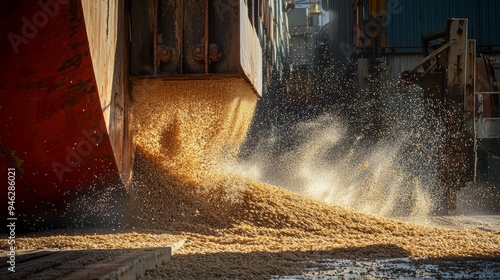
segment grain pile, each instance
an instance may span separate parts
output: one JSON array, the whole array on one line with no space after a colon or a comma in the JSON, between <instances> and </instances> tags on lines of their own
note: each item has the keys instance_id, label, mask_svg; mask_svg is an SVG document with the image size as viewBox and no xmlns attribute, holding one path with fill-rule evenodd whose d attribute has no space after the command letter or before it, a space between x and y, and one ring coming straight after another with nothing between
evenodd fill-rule
<instances>
[{"instance_id":1,"label":"grain pile","mask_svg":"<svg viewBox=\"0 0 500 280\"><path fill-rule=\"evenodd\" d=\"M406 257L439 258L500 258L500 234L469 230L463 231L449 230L413 225L338 207L270 185L248 179L227 171L231 165L236 165L235 158L239 145L243 140L254 110L255 98L246 84L240 80L226 80L135 84L134 98L135 138L137 146L134 183L130 190L132 200L128 215L134 232L120 235L95 237L88 235L74 237L60 236L55 240L49 237L19 239L19 243L26 248L55 247L89 248L116 248L162 246L170 238L187 238L186 244L174 255L173 260L156 269L149 271L145 277L151 279L269 279L272 275L298 274L315 260L327 258L383 258Z\"/></svg>"},{"instance_id":2,"label":"grain pile","mask_svg":"<svg viewBox=\"0 0 500 280\"><path fill-rule=\"evenodd\" d=\"M139 230L132 231L128 230L124 230L120 232L108 233L97 232L80 233L71 233L58 231L52 232L48 235L44 236L30 237L23 237L20 241L21 249L42 249L46 248L59 249L121 249L142 248L168 246L183 239L181 236L170 233Z\"/></svg>"},{"instance_id":3,"label":"grain pile","mask_svg":"<svg viewBox=\"0 0 500 280\"><path fill-rule=\"evenodd\" d=\"M134 87L134 105L133 114L135 121L134 141L138 149L152 156L166 169L187 181L203 182L222 166L220 161L226 158L230 160L235 158L240 143L244 140L253 115L257 98L247 83L242 79L228 79L224 80L206 80L158 82L150 81L137 81Z\"/></svg>"}]
</instances>

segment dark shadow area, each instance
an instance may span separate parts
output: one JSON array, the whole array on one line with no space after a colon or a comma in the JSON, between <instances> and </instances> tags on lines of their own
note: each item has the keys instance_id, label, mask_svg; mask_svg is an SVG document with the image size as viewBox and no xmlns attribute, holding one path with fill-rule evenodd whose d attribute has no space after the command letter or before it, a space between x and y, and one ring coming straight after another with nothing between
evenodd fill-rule
<instances>
[{"instance_id":1,"label":"dark shadow area","mask_svg":"<svg viewBox=\"0 0 500 280\"><path fill-rule=\"evenodd\" d=\"M266 252L237 253L233 252L223 252L203 254L173 255L172 261L164 264L161 268L146 272L147 279L280 279L273 277L291 275L303 275L304 271L315 272L318 276L320 271L327 271L326 275L338 277L349 277L353 279L373 276L377 276L377 271L385 271L390 276L377 279L418 277L418 270L423 268L425 264L431 264L438 267L437 274L431 274L437 277L447 271L457 271L457 267L463 267L463 271L476 272L491 268L500 274L500 258L472 257L448 258L411 259L409 252L395 245L378 244L362 247L354 247L329 250ZM366 275L358 275L358 271L366 269ZM394 262L394 265L383 266L386 261ZM318 277L305 279L330 279ZM472 262L475 266L467 267ZM380 268L376 265L381 261ZM482 267L480 264L489 264Z\"/></svg>"},{"instance_id":2,"label":"dark shadow area","mask_svg":"<svg viewBox=\"0 0 500 280\"><path fill-rule=\"evenodd\" d=\"M500 183L496 182L477 182L475 183L470 183L467 187L460 189L457 193L457 208L455 214L460 215L500 215Z\"/></svg>"},{"instance_id":3,"label":"dark shadow area","mask_svg":"<svg viewBox=\"0 0 500 280\"><path fill-rule=\"evenodd\" d=\"M42 279L51 280L67 278L72 279L109 279L108 273L117 272L112 275L118 279L134 279L138 276L143 275L147 268L153 268L164 261L169 261L171 254L171 249L166 247L161 248L116 249L60 250L52 250L48 249L38 250L20 250L16 251L15 258L11 258L8 251L1 255L8 256L0 258L0 279L9 280L24 279Z\"/></svg>"},{"instance_id":4,"label":"dark shadow area","mask_svg":"<svg viewBox=\"0 0 500 280\"><path fill-rule=\"evenodd\" d=\"M150 260L142 264L150 270L141 270L147 279L277 279L288 276L303 276L307 275L308 279L331 279L327 277L340 277L380 279L409 278L436 278L454 279L458 278L473 279L496 279L500 274L500 256L494 257L478 256L430 258L412 258L408 251L392 244L377 244L365 246L351 247L328 250L282 251L225 252L173 255L171 260L155 267ZM68 250L70 251L48 249L16 252L15 274L7 270L10 265L8 256L0 258L0 279L58 279L76 272L89 271L95 274L83 279L92 279L100 273L109 272L116 268L117 259L134 255L128 262L135 260L157 248L142 248L138 249L108 249Z\"/></svg>"},{"instance_id":5,"label":"dark shadow area","mask_svg":"<svg viewBox=\"0 0 500 280\"><path fill-rule=\"evenodd\" d=\"M126 179L131 172L133 156L133 149L129 123L129 106L130 90L128 80L128 47L129 41L127 17L125 11L128 0L117 2L116 11L110 12L117 17L116 26L106 27L106 39L116 36L116 46L110 46L109 53L114 51L114 65L107 65L108 70L113 70L105 83L111 83L111 92L95 92L96 77L102 74L105 62L88 60L87 69L78 68L82 58L82 53L78 53L80 62L70 67L75 69L66 74L69 80L89 79L78 87L68 86L68 92L60 92L56 89L66 85L63 78L58 85L53 77L63 75L55 71L44 87L54 88L38 98L36 110L34 103L22 105L34 107L28 111L41 111L32 120L32 126L37 128L46 114L46 119L56 118L63 106L59 108L56 101L58 94L71 101L67 110L68 126L64 127L57 120L39 129L34 129L28 138L45 139L44 144L37 140L32 140L37 145L22 148L35 153L36 165L26 161L23 168L29 168L25 173L41 173L41 177L31 177L27 179L19 165L18 169L17 198L15 207L16 225L16 233L24 233L61 228L92 227L123 227L123 213L127 198L119 175ZM16 9L12 7L4 11L14 11L21 12L16 20L31 10L46 17L50 15L50 21L69 20L77 25L68 27L67 33L63 27L52 35L42 34L52 39L58 37L65 44L71 44L71 48L82 52L84 57L90 57L88 38L100 35L97 27L90 30L91 34L86 34L82 7L78 1L71 1L71 8L54 2L43 9L37 4ZM68 181L57 182L56 177L49 177L53 173L50 165L60 160L56 154L60 153L59 157L64 160L64 148L65 142L86 143L80 131L97 127L103 117L102 112L109 115L107 132L104 125L99 127L106 134L100 147L92 151L92 147L80 160ZM42 130L49 134L62 134L53 142L41 136ZM41 158L41 150L49 150L49 142L52 155L46 159ZM105 159L101 159L101 165L93 163L103 153L108 153ZM109 97L104 108L99 105L99 98ZM84 102L72 104L87 95L94 96ZM57 53L70 48L62 47L51 51ZM87 84L94 86L87 92L84 91ZM82 112L82 108L85 113L79 117L75 117L76 112ZM41 50L38 56L44 57L48 54ZM57 61L46 62L40 62L50 66ZM46 14L51 8L55 9L54 14ZM60 53L61 59L70 54ZM0 217L5 220L6 210ZM50 67L44 67L45 71L52 71ZM86 24L93 27L92 20ZM69 27L74 31L69 34Z\"/></svg>"},{"instance_id":6,"label":"dark shadow area","mask_svg":"<svg viewBox=\"0 0 500 280\"><path fill-rule=\"evenodd\" d=\"M203 234L215 234L218 229L231 227L233 221L233 217L241 205L234 203L229 203L226 191L226 186L218 181L209 187L199 188L199 183L192 180L197 176L174 174L162 166L153 155L142 149L138 148L134 165L134 173L133 184L129 189L130 200L127 215L129 224L137 228L158 229L174 229L178 227Z\"/></svg>"},{"instance_id":7,"label":"dark shadow area","mask_svg":"<svg viewBox=\"0 0 500 280\"><path fill-rule=\"evenodd\" d=\"M492 265L480 265L493 261L493 269L500 270L500 259L482 256L455 258L412 259L408 251L396 245L390 244L381 244L325 250L307 250L308 244L300 244L305 251L280 251L275 247L269 251L245 252L224 252L225 248L221 243L220 251L215 253L199 253L174 255L171 261L156 269L149 270L145 276L149 279L269 279L276 275L301 275L307 270L325 271L341 276L354 275L348 271L356 271L357 266L366 269L371 266L370 271L366 272L368 276L382 270L392 274L392 278L405 277L417 277L420 270L428 264L439 267L437 271L431 273L441 273L441 266L446 270L457 270L455 263L465 266L471 272L488 270ZM135 173L134 184L129 191L132 202L128 213L120 213L137 224L133 232L155 234L165 233L182 235L187 232L203 235L220 236L221 230L232 228L237 221L247 221L256 227L267 225L259 223L258 214L254 217L244 211L249 206L245 204L232 204L225 201L227 193L219 190L216 186L209 192L201 192L196 183L168 172L146 151L138 150L134 169ZM97 233L115 233L132 231L128 222L125 228L115 231L109 228L95 230L91 229L74 229L60 233L56 231L43 233L44 236L92 234ZM91 263L104 263L122 250L94 250L100 257L91 257ZM36 272L50 271L56 274L60 270L67 271L74 268L52 262L51 267L41 268ZM273 217L276 224L269 227L275 229L286 228L287 217ZM386 260L403 258L404 269L397 264L384 267ZM41 260L51 258L48 252L34 252L32 257L40 256ZM83 256L72 260L66 259L66 263L77 263L87 258ZM362 232L365 224L360 224L351 230ZM1 269L7 271L7 263L4 257ZM261 203L270 203L273 197L262 199ZM86 254L87 250L76 250L75 253ZM19 258L19 271L23 271L22 262ZM27 279L29 276L24 276L11 279ZM82 264L74 264L81 268ZM475 274L470 274L473 279Z\"/></svg>"},{"instance_id":8,"label":"dark shadow area","mask_svg":"<svg viewBox=\"0 0 500 280\"><path fill-rule=\"evenodd\" d=\"M94 186L86 190L79 190L75 198L69 200L56 206L52 204L45 204L39 205L36 209L27 211L18 211L18 216L16 222L16 234L27 234L35 232L47 231L60 229L70 230L68 229L99 228L110 228L117 229L124 228L126 223L124 215L128 202L129 198L121 183L118 182L113 184L108 184L105 186Z\"/></svg>"}]
</instances>

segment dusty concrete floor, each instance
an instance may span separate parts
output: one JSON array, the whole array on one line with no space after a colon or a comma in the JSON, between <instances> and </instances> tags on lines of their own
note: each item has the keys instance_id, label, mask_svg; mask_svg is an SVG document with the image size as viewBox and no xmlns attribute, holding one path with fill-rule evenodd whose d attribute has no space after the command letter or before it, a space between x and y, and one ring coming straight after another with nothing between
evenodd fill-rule
<instances>
[{"instance_id":1,"label":"dusty concrete floor","mask_svg":"<svg viewBox=\"0 0 500 280\"><path fill-rule=\"evenodd\" d=\"M420 259L398 258L396 259L378 259L374 260L364 259L342 259L320 260L316 262L317 267L303 272L303 275L281 276L276 276L271 279L275 280L284 280L307 279L313 280L326 279L500 279L500 260L487 260L461 259L443 260L445 259Z\"/></svg>"},{"instance_id":2,"label":"dusty concrete floor","mask_svg":"<svg viewBox=\"0 0 500 280\"><path fill-rule=\"evenodd\" d=\"M484 259L472 257L471 258L437 259L422 259L402 258L380 259L328 259L315 261L312 269L304 270L301 275L277 275L272 278L274 280L286 280L307 279L311 280L328 279L500 279L500 259ZM472 230L477 229L500 234L500 215L449 215L447 216L435 216L430 218L430 222L435 226L440 227L463 230Z\"/></svg>"},{"instance_id":3,"label":"dusty concrete floor","mask_svg":"<svg viewBox=\"0 0 500 280\"><path fill-rule=\"evenodd\" d=\"M491 232L500 232L500 215L450 215L448 216L435 216L429 219L434 225L448 228L457 229L477 229L486 231Z\"/></svg>"}]
</instances>

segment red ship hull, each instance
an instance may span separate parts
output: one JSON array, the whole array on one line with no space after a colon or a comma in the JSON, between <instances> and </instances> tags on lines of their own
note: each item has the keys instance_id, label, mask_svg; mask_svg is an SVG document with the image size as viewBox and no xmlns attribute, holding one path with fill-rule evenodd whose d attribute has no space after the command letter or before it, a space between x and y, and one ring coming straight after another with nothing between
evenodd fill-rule
<instances>
[{"instance_id":1,"label":"red ship hull","mask_svg":"<svg viewBox=\"0 0 500 280\"><path fill-rule=\"evenodd\" d=\"M16 175L15 202L16 211L30 210L44 206L57 207L73 197L79 190L88 191L121 181L120 175L129 174L130 170L125 170L123 161L130 163L131 159L123 159L124 141L112 141L116 139L123 139L123 131L114 130L113 118L107 124L103 112L102 99L106 94L102 92L97 84L91 53L81 1L47 1L1 1L0 12L3 23L0 27L0 55L3 65L0 69L0 165L6 179L8 168L15 168ZM3 191L1 197L5 197L8 191Z\"/></svg>"}]
</instances>

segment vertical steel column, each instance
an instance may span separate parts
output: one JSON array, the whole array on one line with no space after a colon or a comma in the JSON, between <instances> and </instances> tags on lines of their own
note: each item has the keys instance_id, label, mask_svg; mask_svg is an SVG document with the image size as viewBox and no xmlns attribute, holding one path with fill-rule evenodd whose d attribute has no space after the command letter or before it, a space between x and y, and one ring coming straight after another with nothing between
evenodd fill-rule
<instances>
[{"instance_id":1,"label":"vertical steel column","mask_svg":"<svg viewBox=\"0 0 500 280\"><path fill-rule=\"evenodd\" d=\"M179 48L180 54L180 73L181 75L184 74L184 1L179 1L180 3L180 25L179 23L180 29L180 50Z\"/></svg>"},{"instance_id":2,"label":"vertical steel column","mask_svg":"<svg viewBox=\"0 0 500 280\"><path fill-rule=\"evenodd\" d=\"M446 76L448 93L447 94L451 96L456 95L465 95L466 73L466 62L468 54L467 52L468 42L468 21L465 19L450 19L448 22L448 31L449 41L455 40L456 43L450 46L448 50L448 57L447 78Z\"/></svg>"},{"instance_id":3,"label":"vertical steel column","mask_svg":"<svg viewBox=\"0 0 500 280\"><path fill-rule=\"evenodd\" d=\"M475 112L476 103L475 105L476 71L476 40L469 40L466 74L467 80L466 91L464 97L465 133L465 147L467 155L466 162L467 167L466 176L469 181L475 181L476 179L477 158L476 141Z\"/></svg>"},{"instance_id":4,"label":"vertical steel column","mask_svg":"<svg viewBox=\"0 0 500 280\"><path fill-rule=\"evenodd\" d=\"M448 19L448 42L455 41L448 49L446 79L446 90L442 95L444 103L443 110L441 113L442 119L446 130L444 136L445 141L441 150L441 161L440 171L441 183L445 190L445 203L448 210L452 210L456 209L457 190L465 186L469 179L468 172L467 157L468 151L466 150L464 101L466 93L468 48L468 23L467 19Z\"/></svg>"},{"instance_id":5,"label":"vertical steel column","mask_svg":"<svg viewBox=\"0 0 500 280\"><path fill-rule=\"evenodd\" d=\"M210 0L206 0L205 3L205 15L204 34L204 59L205 73L209 73L209 24L209 4Z\"/></svg>"},{"instance_id":6,"label":"vertical steel column","mask_svg":"<svg viewBox=\"0 0 500 280\"><path fill-rule=\"evenodd\" d=\"M154 0L153 15L153 64L154 76L156 76L158 72L158 21L158 0Z\"/></svg>"}]
</instances>

